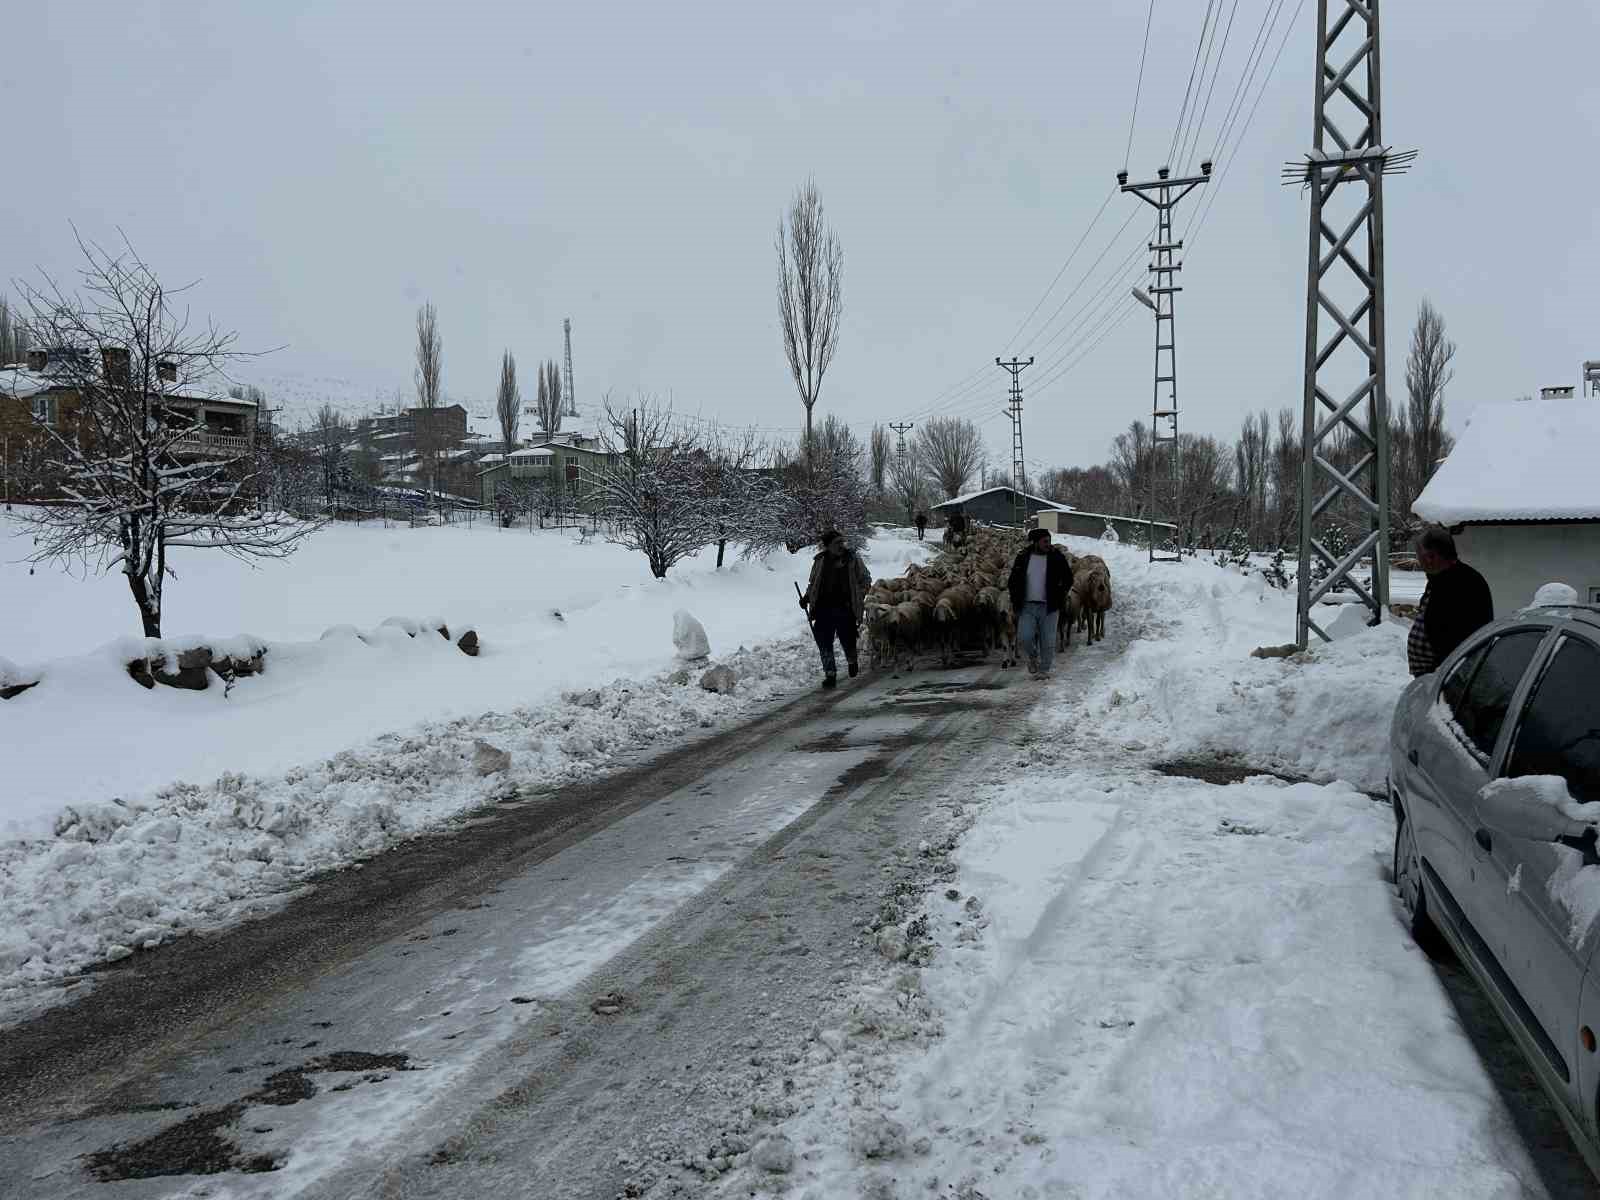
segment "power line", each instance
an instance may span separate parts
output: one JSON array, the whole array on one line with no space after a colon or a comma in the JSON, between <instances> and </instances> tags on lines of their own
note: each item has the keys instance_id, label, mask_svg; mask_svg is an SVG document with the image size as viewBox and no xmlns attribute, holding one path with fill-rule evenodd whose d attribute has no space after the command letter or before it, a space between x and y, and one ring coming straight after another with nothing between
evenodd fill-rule
<instances>
[{"instance_id":1,"label":"power line","mask_svg":"<svg viewBox=\"0 0 1600 1200\"><path fill-rule=\"evenodd\" d=\"M1155 0L1150 0L1147 12L1147 20L1132 112L1130 116L1129 130L1125 151L1124 166L1127 167L1131 154L1131 147L1141 91L1147 53Z\"/></svg>"},{"instance_id":2,"label":"power line","mask_svg":"<svg viewBox=\"0 0 1600 1200\"><path fill-rule=\"evenodd\" d=\"M1008 353L1031 319L1035 316L1070 265L1116 194L1116 190L1112 189L1107 194L1105 199L1087 227L1038 301L1006 344Z\"/></svg>"},{"instance_id":3,"label":"power line","mask_svg":"<svg viewBox=\"0 0 1600 1200\"><path fill-rule=\"evenodd\" d=\"M1264 78L1244 124L1240 127L1239 134L1228 154L1227 165L1231 165L1252 123L1257 110L1277 67L1289 39L1304 7L1305 0L1298 0L1297 7L1285 28L1278 49ZM1217 189L1213 189L1191 227L1192 233L1186 228L1185 235L1191 242L1196 239L1215 202Z\"/></svg>"},{"instance_id":4,"label":"power line","mask_svg":"<svg viewBox=\"0 0 1600 1200\"><path fill-rule=\"evenodd\" d=\"M1195 73L1199 65L1202 47L1215 5L1215 0L1209 0L1196 50L1183 102L1166 161L1170 164L1177 149L1179 132L1183 128L1185 116L1189 107L1190 95L1193 89Z\"/></svg>"},{"instance_id":5,"label":"power line","mask_svg":"<svg viewBox=\"0 0 1600 1200\"><path fill-rule=\"evenodd\" d=\"M1194 153L1197 149L1204 125L1221 72L1234 21L1237 11L1239 0L1233 0L1228 21L1217 56L1215 68L1212 72L1210 85L1199 118L1191 127L1192 139L1188 148L1180 157L1186 163L1192 163Z\"/></svg>"}]
</instances>

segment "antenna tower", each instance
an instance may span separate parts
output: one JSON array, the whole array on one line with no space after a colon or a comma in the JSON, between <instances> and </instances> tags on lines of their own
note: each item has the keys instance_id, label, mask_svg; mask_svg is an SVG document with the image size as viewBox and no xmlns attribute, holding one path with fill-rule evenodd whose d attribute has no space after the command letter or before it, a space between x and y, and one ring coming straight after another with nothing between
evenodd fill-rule
<instances>
[{"instance_id":1,"label":"antenna tower","mask_svg":"<svg viewBox=\"0 0 1600 1200\"><path fill-rule=\"evenodd\" d=\"M575 402L571 339L571 317L564 319L564 336L565 342L564 375L563 385L567 400L567 415L576 417L578 413Z\"/></svg>"}]
</instances>

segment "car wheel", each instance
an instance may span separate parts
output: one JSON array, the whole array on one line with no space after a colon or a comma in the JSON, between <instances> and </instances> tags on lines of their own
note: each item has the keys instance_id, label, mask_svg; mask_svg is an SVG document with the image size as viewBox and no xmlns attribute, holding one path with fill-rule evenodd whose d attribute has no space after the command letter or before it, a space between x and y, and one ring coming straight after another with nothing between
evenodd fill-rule
<instances>
[{"instance_id":1,"label":"car wheel","mask_svg":"<svg viewBox=\"0 0 1600 1200\"><path fill-rule=\"evenodd\" d=\"M1397 824L1393 860L1393 876L1409 929L1415 941L1431 954L1441 947L1442 939L1427 910L1426 899L1422 884L1421 863L1410 823L1397 802L1395 807Z\"/></svg>"}]
</instances>

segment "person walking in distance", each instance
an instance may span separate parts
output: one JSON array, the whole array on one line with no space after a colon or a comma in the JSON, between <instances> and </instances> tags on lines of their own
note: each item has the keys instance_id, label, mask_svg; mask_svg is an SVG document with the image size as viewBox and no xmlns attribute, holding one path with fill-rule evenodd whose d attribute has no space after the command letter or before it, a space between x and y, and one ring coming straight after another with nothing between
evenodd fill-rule
<instances>
[{"instance_id":1,"label":"person walking in distance","mask_svg":"<svg viewBox=\"0 0 1600 1200\"><path fill-rule=\"evenodd\" d=\"M1469 565L1459 560L1453 537L1445 527L1431 524L1418 537L1416 547L1419 565L1428 578L1407 642L1408 667L1413 677L1431 673L1468 636L1494 619L1491 589L1482 575Z\"/></svg>"},{"instance_id":2,"label":"person walking in distance","mask_svg":"<svg viewBox=\"0 0 1600 1200\"><path fill-rule=\"evenodd\" d=\"M1029 532L1027 547L1017 556L1010 573L1008 588L1017 620L1017 643L1027 656L1030 677L1049 678L1056 647L1058 614L1065 605L1073 577L1071 566L1060 549L1052 546L1048 529L1036 528Z\"/></svg>"},{"instance_id":3,"label":"person walking in distance","mask_svg":"<svg viewBox=\"0 0 1600 1200\"><path fill-rule=\"evenodd\" d=\"M857 634L864 611L865 594L871 583L870 572L839 531L830 531L821 538L821 549L814 560L807 589L800 599L800 606L806 610L820 653L824 673L823 688L834 688L838 682L834 642L836 638L843 647L849 675L854 678L858 673Z\"/></svg>"},{"instance_id":4,"label":"person walking in distance","mask_svg":"<svg viewBox=\"0 0 1600 1200\"><path fill-rule=\"evenodd\" d=\"M919 511L916 515L915 520L915 524L918 534L918 541L924 540L928 519L926 513Z\"/></svg>"}]
</instances>

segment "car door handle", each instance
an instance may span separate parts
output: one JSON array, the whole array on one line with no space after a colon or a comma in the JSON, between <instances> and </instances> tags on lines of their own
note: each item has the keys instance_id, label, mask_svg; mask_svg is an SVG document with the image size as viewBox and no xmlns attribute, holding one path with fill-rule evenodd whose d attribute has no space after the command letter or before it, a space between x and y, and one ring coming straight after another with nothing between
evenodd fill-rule
<instances>
[{"instance_id":1,"label":"car door handle","mask_svg":"<svg viewBox=\"0 0 1600 1200\"><path fill-rule=\"evenodd\" d=\"M1475 831L1474 837L1479 847L1486 852L1492 852L1492 841L1489 831L1483 828L1480 828Z\"/></svg>"},{"instance_id":2,"label":"car door handle","mask_svg":"<svg viewBox=\"0 0 1600 1200\"><path fill-rule=\"evenodd\" d=\"M1418 765L1419 761L1419 754L1417 750L1413 748L1408 753L1408 760L1412 766Z\"/></svg>"}]
</instances>

